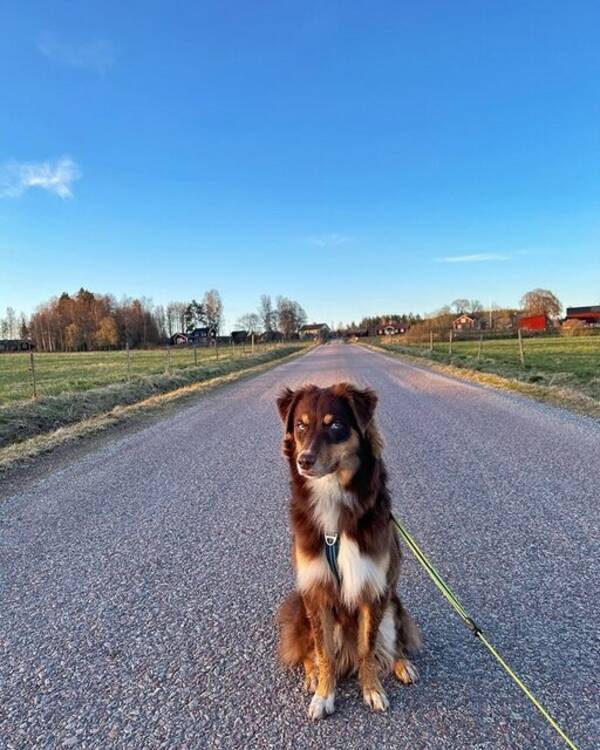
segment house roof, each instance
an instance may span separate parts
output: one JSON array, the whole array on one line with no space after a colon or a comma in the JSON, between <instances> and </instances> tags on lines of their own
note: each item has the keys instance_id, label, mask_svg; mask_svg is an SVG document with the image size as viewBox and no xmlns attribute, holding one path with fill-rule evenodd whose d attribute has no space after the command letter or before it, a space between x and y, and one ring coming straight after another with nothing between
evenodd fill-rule
<instances>
[{"instance_id":1,"label":"house roof","mask_svg":"<svg viewBox=\"0 0 600 750\"><path fill-rule=\"evenodd\" d=\"M326 323L310 323L312 324L308 324L301 326L300 330L303 331L316 329L320 329L324 327L328 327Z\"/></svg>"},{"instance_id":2,"label":"house roof","mask_svg":"<svg viewBox=\"0 0 600 750\"><path fill-rule=\"evenodd\" d=\"M479 312L473 312L469 313L467 312L463 312L455 318L454 322L455 322L463 318L468 318L474 321L477 320L481 319L483 313Z\"/></svg>"},{"instance_id":3,"label":"house roof","mask_svg":"<svg viewBox=\"0 0 600 750\"><path fill-rule=\"evenodd\" d=\"M566 312L567 316L577 314L596 313L600 313L600 305L596 305L594 306L572 307L567 307Z\"/></svg>"}]
</instances>

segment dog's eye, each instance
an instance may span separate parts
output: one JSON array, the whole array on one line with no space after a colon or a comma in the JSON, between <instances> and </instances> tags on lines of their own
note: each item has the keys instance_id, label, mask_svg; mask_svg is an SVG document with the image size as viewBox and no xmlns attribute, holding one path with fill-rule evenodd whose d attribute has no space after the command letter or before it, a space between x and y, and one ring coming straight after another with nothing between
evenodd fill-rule
<instances>
[{"instance_id":1,"label":"dog's eye","mask_svg":"<svg viewBox=\"0 0 600 750\"><path fill-rule=\"evenodd\" d=\"M306 428L306 426L303 422L299 421L296 426L298 431L300 432L304 432Z\"/></svg>"},{"instance_id":2,"label":"dog's eye","mask_svg":"<svg viewBox=\"0 0 600 750\"><path fill-rule=\"evenodd\" d=\"M338 432L344 429L344 424L340 421L335 421L331 423L330 428L333 432Z\"/></svg>"}]
</instances>

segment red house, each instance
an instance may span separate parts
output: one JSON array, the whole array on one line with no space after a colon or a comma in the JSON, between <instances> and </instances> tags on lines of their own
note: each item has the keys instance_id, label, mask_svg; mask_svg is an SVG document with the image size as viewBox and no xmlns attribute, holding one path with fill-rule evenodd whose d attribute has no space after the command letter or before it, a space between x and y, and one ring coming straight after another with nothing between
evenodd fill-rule
<instances>
[{"instance_id":1,"label":"red house","mask_svg":"<svg viewBox=\"0 0 600 750\"><path fill-rule=\"evenodd\" d=\"M566 311L566 316L567 320L580 320L587 325L596 326L600 326L600 305L595 306L577 307L568 307Z\"/></svg>"},{"instance_id":2,"label":"red house","mask_svg":"<svg viewBox=\"0 0 600 750\"><path fill-rule=\"evenodd\" d=\"M535 315L523 316L518 319L518 328L521 330L545 330L548 326L548 317L544 314L537 314Z\"/></svg>"}]
</instances>

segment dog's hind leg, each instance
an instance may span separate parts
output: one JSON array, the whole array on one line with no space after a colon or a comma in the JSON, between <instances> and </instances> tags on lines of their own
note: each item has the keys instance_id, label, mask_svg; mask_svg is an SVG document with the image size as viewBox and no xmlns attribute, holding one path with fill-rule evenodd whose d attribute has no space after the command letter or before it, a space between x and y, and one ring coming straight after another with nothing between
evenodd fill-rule
<instances>
[{"instance_id":1,"label":"dog's hind leg","mask_svg":"<svg viewBox=\"0 0 600 750\"><path fill-rule=\"evenodd\" d=\"M280 627L279 658L285 666L292 667L302 664L306 667L305 660L311 657L314 650L311 628L301 596L296 592L291 592L282 604L277 615L277 621Z\"/></svg>"},{"instance_id":2,"label":"dog's hind leg","mask_svg":"<svg viewBox=\"0 0 600 750\"><path fill-rule=\"evenodd\" d=\"M418 670L406 656L406 652L418 652L423 645L419 628L402 605L398 595L393 595L392 602L395 608L396 634L396 657L393 664L393 672L396 678L405 685L413 684L418 681Z\"/></svg>"}]
</instances>

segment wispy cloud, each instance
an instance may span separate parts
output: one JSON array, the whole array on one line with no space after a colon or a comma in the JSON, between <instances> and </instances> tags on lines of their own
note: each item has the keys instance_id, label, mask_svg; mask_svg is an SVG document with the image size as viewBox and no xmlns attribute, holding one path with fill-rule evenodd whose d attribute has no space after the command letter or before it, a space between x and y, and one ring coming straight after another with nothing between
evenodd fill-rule
<instances>
[{"instance_id":1,"label":"wispy cloud","mask_svg":"<svg viewBox=\"0 0 600 750\"><path fill-rule=\"evenodd\" d=\"M323 234L310 236L306 238L309 243L318 247L333 247L343 245L352 242L352 238L338 233L327 233Z\"/></svg>"},{"instance_id":2,"label":"wispy cloud","mask_svg":"<svg viewBox=\"0 0 600 750\"><path fill-rule=\"evenodd\" d=\"M469 254L454 256L449 256L438 258L438 262L449 263L471 263L497 261L506 261L510 260L511 256L497 253L477 253L475 254Z\"/></svg>"},{"instance_id":3,"label":"wispy cloud","mask_svg":"<svg viewBox=\"0 0 600 750\"><path fill-rule=\"evenodd\" d=\"M31 188L40 188L48 191L64 199L71 198L73 194L71 186L74 181L80 178L81 172L77 164L69 156L64 156L54 161L32 162L24 162L10 161L0 166L0 197L10 198L18 197Z\"/></svg>"},{"instance_id":4,"label":"wispy cloud","mask_svg":"<svg viewBox=\"0 0 600 750\"><path fill-rule=\"evenodd\" d=\"M77 67L90 69L98 73L104 73L113 66L116 60L115 50L111 43L102 39L95 39L84 42L80 42L63 39L53 32L43 32L38 41L38 50L51 61Z\"/></svg>"}]
</instances>

